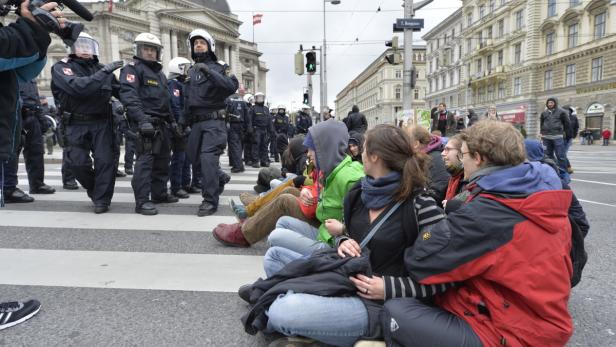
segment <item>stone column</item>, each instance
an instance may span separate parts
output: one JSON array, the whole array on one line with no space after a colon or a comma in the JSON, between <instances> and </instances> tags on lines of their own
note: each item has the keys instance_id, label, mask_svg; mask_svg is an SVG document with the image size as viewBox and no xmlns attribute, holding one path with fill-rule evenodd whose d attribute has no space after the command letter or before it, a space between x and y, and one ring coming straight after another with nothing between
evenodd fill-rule
<instances>
[{"instance_id":1,"label":"stone column","mask_svg":"<svg viewBox=\"0 0 616 347\"><path fill-rule=\"evenodd\" d=\"M178 41L177 32L174 30L172 30L171 33L171 41L170 54L172 58L178 56Z\"/></svg>"},{"instance_id":2,"label":"stone column","mask_svg":"<svg viewBox=\"0 0 616 347\"><path fill-rule=\"evenodd\" d=\"M147 19L150 25L149 32L154 35L160 38L161 33L160 30L160 24L159 19L155 13L156 12L150 11L148 12L147 13Z\"/></svg>"},{"instance_id":3,"label":"stone column","mask_svg":"<svg viewBox=\"0 0 616 347\"><path fill-rule=\"evenodd\" d=\"M224 60L229 66L230 64L230 47L228 43L225 43L224 46Z\"/></svg>"},{"instance_id":4,"label":"stone column","mask_svg":"<svg viewBox=\"0 0 616 347\"><path fill-rule=\"evenodd\" d=\"M120 50L118 33L116 31L112 31L111 34L110 44L111 48L111 55L112 61L115 61L120 59Z\"/></svg>"},{"instance_id":5,"label":"stone column","mask_svg":"<svg viewBox=\"0 0 616 347\"><path fill-rule=\"evenodd\" d=\"M167 72L167 65L168 63L171 59L171 36L169 30L164 30L162 31L161 36L161 42L163 46L162 62L163 68L164 71Z\"/></svg>"}]
</instances>

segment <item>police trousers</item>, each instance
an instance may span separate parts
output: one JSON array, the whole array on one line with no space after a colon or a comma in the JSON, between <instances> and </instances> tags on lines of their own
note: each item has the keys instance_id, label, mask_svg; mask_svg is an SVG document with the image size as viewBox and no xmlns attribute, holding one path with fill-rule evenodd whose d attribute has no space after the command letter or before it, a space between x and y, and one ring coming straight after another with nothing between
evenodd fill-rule
<instances>
[{"instance_id":1,"label":"police trousers","mask_svg":"<svg viewBox=\"0 0 616 347\"><path fill-rule=\"evenodd\" d=\"M23 128L24 136L22 136L22 141L14 157L8 160L5 166L4 176L4 189L9 192L14 191L18 183L17 173L18 171L18 159L23 147L23 152L30 190L36 189L44 184L44 143L40 125L36 117L30 116L24 119Z\"/></svg>"},{"instance_id":2,"label":"police trousers","mask_svg":"<svg viewBox=\"0 0 616 347\"><path fill-rule=\"evenodd\" d=\"M137 157L134 168L134 173L131 182L137 206L141 206L144 203L150 201L150 197L155 200L164 200L168 194L167 189L167 182L169 178L170 153L171 149L171 133L166 124L162 124L155 127L155 136L147 138L139 135L139 139L135 141Z\"/></svg>"},{"instance_id":3,"label":"police trousers","mask_svg":"<svg viewBox=\"0 0 616 347\"><path fill-rule=\"evenodd\" d=\"M242 123L236 122L238 123L230 123L228 131L228 149L229 163L232 168L238 169L242 169L244 166L242 160L243 140L243 136Z\"/></svg>"},{"instance_id":4,"label":"police trousers","mask_svg":"<svg viewBox=\"0 0 616 347\"><path fill-rule=\"evenodd\" d=\"M254 134L256 142L253 146L253 159L256 161L261 163L262 166L269 163L268 151L269 139L268 129L266 128L256 127Z\"/></svg>"}]
</instances>

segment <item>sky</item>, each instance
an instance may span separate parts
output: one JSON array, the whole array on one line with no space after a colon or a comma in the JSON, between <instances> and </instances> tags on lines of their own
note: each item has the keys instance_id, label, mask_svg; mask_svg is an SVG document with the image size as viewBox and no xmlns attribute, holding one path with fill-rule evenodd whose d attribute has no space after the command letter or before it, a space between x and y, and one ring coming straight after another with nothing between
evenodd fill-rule
<instances>
[{"instance_id":1,"label":"sky","mask_svg":"<svg viewBox=\"0 0 616 347\"><path fill-rule=\"evenodd\" d=\"M253 31L252 18L253 13L263 14L262 23L254 26L254 38L262 55L260 59L264 61L268 67L266 96L273 105L284 104L288 108L300 108L303 91L306 85L306 75L299 76L294 73L294 56L301 44L306 48L314 45L318 47L322 45L323 37L323 0L228 0L231 10L243 23L240 28L241 39L253 41ZM385 50L384 42L392 38L392 26L397 18L403 18L403 0L342 0L340 5L326 4L328 106L334 108L335 96ZM415 18L425 18L425 28L420 32L413 35L414 44L425 44L420 38L461 6L461 0L434 0L431 4L416 12ZM319 106L319 65L313 80L313 105ZM404 39L400 34L400 45ZM347 110L341 110L346 114Z\"/></svg>"}]
</instances>

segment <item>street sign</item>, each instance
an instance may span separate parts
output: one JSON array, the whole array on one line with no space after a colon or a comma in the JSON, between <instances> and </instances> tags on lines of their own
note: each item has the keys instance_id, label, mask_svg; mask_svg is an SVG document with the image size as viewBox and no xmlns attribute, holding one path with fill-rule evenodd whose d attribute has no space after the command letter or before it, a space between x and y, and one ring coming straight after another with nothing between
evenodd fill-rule
<instances>
[{"instance_id":1,"label":"street sign","mask_svg":"<svg viewBox=\"0 0 616 347\"><path fill-rule=\"evenodd\" d=\"M419 31L424 28L424 19L422 18L400 18L396 20L396 22L393 27L394 32L397 32L402 31L405 29L410 29L414 31Z\"/></svg>"}]
</instances>

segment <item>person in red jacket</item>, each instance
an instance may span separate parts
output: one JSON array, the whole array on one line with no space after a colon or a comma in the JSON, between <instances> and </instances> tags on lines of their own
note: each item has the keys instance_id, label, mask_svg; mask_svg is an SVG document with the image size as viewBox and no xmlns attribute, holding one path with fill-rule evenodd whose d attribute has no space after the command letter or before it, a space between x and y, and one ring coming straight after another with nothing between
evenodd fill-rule
<instances>
[{"instance_id":1,"label":"person in red jacket","mask_svg":"<svg viewBox=\"0 0 616 347\"><path fill-rule=\"evenodd\" d=\"M604 128L604 129L601 134L603 141L603 146L608 146L609 144L610 137L612 136L612 132L608 129L610 128Z\"/></svg>"},{"instance_id":2,"label":"person in red jacket","mask_svg":"<svg viewBox=\"0 0 616 347\"><path fill-rule=\"evenodd\" d=\"M459 286L450 289L436 298L436 306L429 306L415 299L394 299L386 302L382 324L388 345L423 346L565 346L573 332L572 320L567 307L570 292L572 265L570 257L571 241L571 227L568 217L568 209L572 198L571 191L562 190L562 185L554 170L545 164L525 161L526 157L522 135L506 122L482 121L464 131L462 149L464 169L471 174L467 189L472 192L468 200L430 230L420 235L412 249L405 253L405 264L411 276L422 284L439 286L453 282L460 282Z\"/></svg>"}]
</instances>

